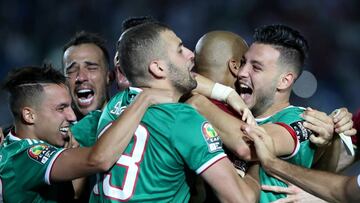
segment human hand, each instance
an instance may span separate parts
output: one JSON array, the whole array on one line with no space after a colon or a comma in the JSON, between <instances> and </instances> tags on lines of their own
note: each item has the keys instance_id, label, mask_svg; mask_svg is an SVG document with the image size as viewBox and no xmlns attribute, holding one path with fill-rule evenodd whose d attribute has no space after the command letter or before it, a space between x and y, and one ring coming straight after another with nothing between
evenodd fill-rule
<instances>
[{"instance_id":1,"label":"human hand","mask_svg":"<svg viewBox=\"0 0 360 203\"><path fill-rule=\"evenodd\" d=\"M72 134L70 128L68 131L68 139L65 143L64 148L76 148L80 146L78 142L76 140Z\"/></svg>"},{"instance_id":2,"label":"human hand","mask_svg":"<svg viewBox=\"0 0 360 203\"><path fill-rule=\"evenodd\" d=\"M226 99L226 103L229 105L241 115L242 117L241 119L248 124L253 125L257 125L256 121L252 114L250 110L245 103L238 93L234 90L232 90Z\"/></svg>"},{"instance_id":3,"label":"human hand","mask_svg":"<svg viewBox=\"0 0 360 203\"><path fill-rule=\"evenodd\" d=\"M304 127L305 127L313 132L313 133L314 134L310 135L310 141L319 147L326 146L330 143L333 137L334 127L334 125L331 117L326 114L326 113L315 110L309 107L304 111L304 112L302 116L304 118L305 122L303 123Z\"/></svg>"},{"instance_id":4,"label":"human hand","mask_svg":"<svg viewBox=\"0 0 360 203\"><path fill-rule=\"evenodd\" d=\"M287 197L283 198L277 200L271 203L288 203L299 202L302 198L303 197L302 194L306 192L294 185L287 182L284 183L288 184L288 187L274 186L266 185L262 185L261 188L262 190L276 193L285 194L286 196Z\"/></svg>"},{"instance_id":5,"label":"human hand","mask_svg":"<svg viewBox=\"0 0 360 203\"><path fill-rule=\"evenodd\" d=\"M348 112L348 109L346 108L341 108L333 111L330 115L332 117L334 125L335 131L335 132L339 134L342 133L347 136L351 136L356 134L357 132L355 128L353 128L352 113Z\"/></svg>"},{"instance_id":6,"label":"human hand","mask_svg":"<svg viewBox=\"0 0 360 203\"><path fill-rule=\"evenodd\" d=\"M269 166L272 161L272 160L276 159L275 153L275 149L274 144L272 139L263 128L259 126L249 125L244 125L240 127L243 131L246 137L252 141L253 141L255 149L257 156L265 170L267 170L267 166Z\"/></svg>"}]
</instances>

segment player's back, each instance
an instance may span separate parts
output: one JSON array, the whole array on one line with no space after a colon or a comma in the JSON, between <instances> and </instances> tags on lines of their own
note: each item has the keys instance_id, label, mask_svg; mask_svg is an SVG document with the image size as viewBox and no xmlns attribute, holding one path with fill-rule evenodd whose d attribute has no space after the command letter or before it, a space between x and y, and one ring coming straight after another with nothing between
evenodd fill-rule
<instances>
[{"instance_id":1,"label":"player's back","mask_svg":"<svg viewBox=\"0 0 360 203\"><path fill-rule=\"evenodd\" d=\"M100 181L96 192L100 193L101 201L110 203L112 199L133 202L187 202L189 199L189 188L185 179L185 168L187 167L199 174L213 163L225 156L221 147L221 142L215 131L208 122L189 105L177 103L178 104L161 104L152 106L148 109L141 122L133 138L123 154L109 173L104 176Z\"/></svg>"}]
</instances>

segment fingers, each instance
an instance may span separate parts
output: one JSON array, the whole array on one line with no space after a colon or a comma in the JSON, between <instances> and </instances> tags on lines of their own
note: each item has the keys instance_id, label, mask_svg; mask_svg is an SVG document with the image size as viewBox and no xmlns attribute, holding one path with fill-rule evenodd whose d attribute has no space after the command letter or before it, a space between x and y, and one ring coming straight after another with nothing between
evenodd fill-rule
<instances>
[{"instance_id":1,"label":"fingers","mask_svg":"<svg viewBox=\"0 0 360 203\"><path fill-rule=\"evenodd\" d=\"M262 184L261 189L265 191L269 191L277 193L288 194L294 194L294 191L288 188L289 187L275 186L267 185L263 185Z\"/></svg>"},{"instance_id":2,"label":"fingers","mask_svg":"<svg viewBox=\"0 0 360 203\"><path fill-rule=\"evenodd\" d=\"M321 137L318 137L313 134L309 137L309 138L311 142L320 147L323 146L327 145L327 144L330 142L326 140Z\"/></svg>"},{"instance_id":3,"label":"fingers","mask_svg":"<svg viewBox=\"0 0 360 203\"><path fill-rule=\"evenodd\" d=\"M357 130L353 128L352 129L344 131L343 133L347 136L352 136L357 134Z\"/></svg>"},{"instance_id":4,"label":"fingers","mask_svg":"<svg viewBox=\"0 0 360 203\"><path fill-rule=\"evenodd\" d=\"M325 113L320 111L315 110L309 107L304 111L303 115L309 117L309 119L314 120L318 120L324 123L330 123L332 122L332 118Z\"/></svg>"},{"instance_id":5,"label":"fingers","mask_svg":"<svg viewBox=\"0 0 360 203\"><path fill-rule=\"evenodd\" d=\"M336 133L341 133L352 129L353 127L353 122L351 121L349 122L344 124L339 127L335 128Z\"/></svg>"}]
</instances>

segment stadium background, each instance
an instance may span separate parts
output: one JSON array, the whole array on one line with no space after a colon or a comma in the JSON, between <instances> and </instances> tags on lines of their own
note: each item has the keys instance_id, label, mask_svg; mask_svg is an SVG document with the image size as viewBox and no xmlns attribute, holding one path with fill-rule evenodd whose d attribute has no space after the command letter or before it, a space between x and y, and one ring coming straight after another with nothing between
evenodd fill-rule
<instances>
[{"instance_id":1,"label":"stadium background","mask_svg":"<svg viewBox=\"0 0 360 203\"><path fill-rule=\"evenodd\" d=\"M292 100L293 104L304 106L310 106L326 112L341 106L347 107L353 112L360 107L359 89L360 85L360 1L334 0L321 0L317 1L305 0L275 0L271 1L251 0L154 0L150 1L142 0L125 1L121 0L64 0L60 1L50 0L43 1L37 0L0 0L0 37L1 41L0 52L0 81L2 81L10 69L25 65L40 64L45 61L52 63L61 68L62 46L76 31L84 30L98 33L108 40L107 45L113 58L115 50L115 44L120 34L121 22L129 16L142 15L151 15L170 26L184 42L187 47L193 49L198 39L205 33L212 30L226 30L234 32L242 36L250 43L254 28L264 24L283 23L300 30L308 40L310 45L309 59L305 69L315 75L316 83L311 77L298 84L303 89L298 89L298 94L293 95ZM0 127L9 124L12 120L8 107L6 94L0 90ZM302 98L302 92L307 98Z\"/></svg>"}]
</instances>

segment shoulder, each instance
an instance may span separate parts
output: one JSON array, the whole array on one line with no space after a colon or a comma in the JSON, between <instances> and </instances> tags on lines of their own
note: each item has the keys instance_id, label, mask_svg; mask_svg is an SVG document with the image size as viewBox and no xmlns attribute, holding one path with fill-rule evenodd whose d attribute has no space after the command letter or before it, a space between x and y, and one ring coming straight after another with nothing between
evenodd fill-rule
<instances>
[{"instance_id":1,"label":"shoulder","mask_svg":"<svg viewBox=\"0 0 360 203\"><path fill-rule=\"evenodd\" d=\"M175 119L188 118L193 118L191 119L199 118L203 118L203 116L196 111L193 107L188 104L182 103L169 103L167 104L160 104L151 106L148 110L149 115L150 114L156 114L168 117L171 117Z\"/></svg>"}]
</instances>

